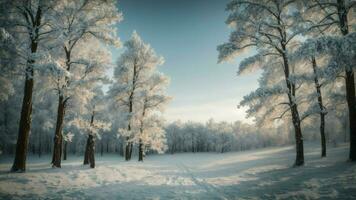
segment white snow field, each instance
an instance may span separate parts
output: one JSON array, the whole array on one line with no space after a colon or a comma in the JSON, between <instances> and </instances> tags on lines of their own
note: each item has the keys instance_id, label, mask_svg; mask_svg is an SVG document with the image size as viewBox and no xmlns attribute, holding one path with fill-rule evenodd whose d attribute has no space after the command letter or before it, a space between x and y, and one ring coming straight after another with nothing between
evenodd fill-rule
<instances>
[{"instance_id":1,"label":"white snow field","mask_svg":"<svg viewBox=\"0 0 356 200\"><path fill-rule=\"evenodd\" d=\"M143 163L139 163L136 159L126 163L121 156L115 155L101 157L97 156L97 166L94 170L82 165L82 157L70 156L68 161L64 161L61 169L52 169L49 163L50 157L38 158L34 156L29 158L27 173L8 173L13 158L7 157L0 158L0 199L141 199L239 199L356 199L356 163L346 162L349 148L345 145L328 149L328 157L323 159L319 158L320 150L316 145L306 145L305 150L306 165L302 167L292 168L294 157L294 146L286 147L270 148L251 151L227 153L222 154L216 153L185 153L170 155L152 155L147 157Z\"/></svg>"}]
</instances>

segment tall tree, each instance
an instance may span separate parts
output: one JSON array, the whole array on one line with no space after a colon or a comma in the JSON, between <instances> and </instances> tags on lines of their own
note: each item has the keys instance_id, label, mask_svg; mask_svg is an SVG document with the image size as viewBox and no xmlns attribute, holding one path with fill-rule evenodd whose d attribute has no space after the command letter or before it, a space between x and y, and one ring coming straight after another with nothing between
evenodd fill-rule
<instances>
[{"instance_id":1,"label":"tall tree","mask_svg":"<svg viewBox=\"0 0 356 200\"><path fill-rule=\"evenodd\" d=\"M132 150L134 137L139 130L136 118L141 114L139 107L140 105L140 99L137 97L144 88L147 81L157 66L163 64L163 58L157 55L151 46L144 43L137 33L134 31L131 37L124 45L126 49L119 58L117 66L114 72L114 77L116 81L109 92L111 97L114 99L114 103L123 110L122 113L126 118L126 128L120 128L119 131L120 135L126 139L125 152L125 160L127 161L131 159Z\"/></svg>"},{"instance_id":2,"label":"tall tree","mask_svg":"<svg viewBox=\"0 0 356 200\"><path fill-rule=\"evenodd\" d=\"M164 131L162 127L163 123L162 123L160 118L152 114L163 110L164 105L171 99L164 94L164 90L168 84L168 78L162 74L156 72L156 73L151 75L146 82L146 83L140 96L142 103L142 112L140 117L139 115L139 132L136 138L136 142L138 139L139 161L143 161L144 154L146 149L155 150L159 152L164 152L166 147L165 142L166 141Z\"/></svg>"},{"instance_id":3,"label":"tall tree","mask_svg":"<svg viewBox=\"0 0 356 200\"><path fill-rule=\"evenodd\" d=\"M219 56L219 61L229 60L240 54L247 49L251 49L256 48L257 54L244 60L240 65L240 73L255 67L262 68L273 62L273 66L283 71L283 79L278 83L273 84L272 87L264 87L249 95L240 103L245 106L249 102L264 96L272 96L276 94L286 94L287 98L287 102L276 102L282 105L287 105L290 112L295 132L296 152L295 166L299 166L304 164L304 154L300 115L296 101L296 92L297 88L295 84L290 81L290 77L295 72L289 62L288 55L295 39L299 32L294 31L298 26L301 19L298 15L297 9L292 9L299 1L289 1L279 0L275 1L263 0L233 0L227 5L227 9L230 13L226 23L235 29L230 36L229 42L222 45L218 46Z\"/></svg>"},{"instance_id":4,"label":"tall tree","mask_svg":"<svg viewBox=\"0 0 356 200\"><path fill-rule=\"evenodd\" d=\"M308 8L306 12L307 18L311 25L311 29L316 29L322 32L328 36L322 40L319 40L319 46L326 49L317 48L318 52L324 52L328 51L333 57L332 61L338 64L333 67L342 69L345 75L346 97L348 107L350 138L350 146L349 159L352 161L356 161L356 122L356 104L355 89L354 64L356 59L354 54L350 54L350 50L355 48L351 46L354 45L353 34L355 34L355 20L353 20L356 7L355 1L351 0L315 0L308 2ZM330 45L325 45L327 40ZM337 46L331 46L332 43Z\"/></svg>"},{"instance_id":5,"label":"tall tree","mask_svg":"<svg viewBox=\"0 0 356 200\"><path fill-rule=\"evenodd\" d=\"M72 60L80 51L79 44L93 38L108 44L119 46L120 44L116 36L116 29L114 25L122 19L122 15L118 12L115 1L111 0L107 1L101 0L85 0L83 1L75 1L69 2L65 1L57 7L58 13L56 26L63 32L59 44L61 52L63 67L67 72L64 76L58 77L58 83L57 87L58 95L58 103L56 129L55 128L53 155L52 161L53 167L61 167L62 145L62 133L66 109L68 101L71 97L72 86L76 80L73 80L73 76L67 75L74 72L73 65L84 65L87 69L82 71L82 75L79 77L86 78L86 74L91 73L93 65L84 58L77 58L77 60Z\"/></svg>"},{"instance_id":6,"label":"tall tree","mask_svg":"<svg viewBox=\"0 0 356 200\"><path fill-rule=\"evenodd\" d=\"M43 47L47 38L51 35L53 31L49 25L50 23L49 12L51 14L54 1L30 0L32 1L2 1L0 10L2 14L1 21L1 26L12 35L13 43L11 51L13 53L12 57L18 56L17 64L21 68L21 72L25 78L23 98L18 133L15 158L11 171L25 171L26 167L26 158L29 139L29 135L31 128L32 104L32 99L35 69L40 68L40 60L45 51L38 48Z\"/></svg>"}]
</instances>

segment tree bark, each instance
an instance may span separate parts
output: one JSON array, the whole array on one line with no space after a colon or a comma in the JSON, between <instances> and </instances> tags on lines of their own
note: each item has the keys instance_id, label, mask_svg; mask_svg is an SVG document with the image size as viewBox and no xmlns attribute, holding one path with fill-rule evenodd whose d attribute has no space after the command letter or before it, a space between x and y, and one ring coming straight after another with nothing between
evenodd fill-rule
<instances>
[{"instance_id":1,"label":"tree bark","mask_svg":"<svg viewBox=\"0 0 356 200\"><path fill-rule=\"evenodd\" d=\"M93 137L91 133L92 132L88 133L87 143L86 144L84 157L84 161L83 163L84 165L92 163L91 162L91 150L93 149L90 149L95 147L91 147L91 146L93 142ZM90 126L93 126L95 113L93 110L91 117Z\"/></svg>"},{"instance_id":2,"label":"tree bark","mask_svg":"<svg viewBox=\"0 0 356 200\"><path fill-rule=\"evenodd\" d=\"M55 133L54 139L53 158L52 163L52 167L56 167L60 168L61 166L62 146L62 142L63 138L62 134L64 115L65 117L65 106L66 102L64 99L63 95L59 95L59 100L57 112L57 117Z\"/></svg>"},{"instance_id":3,"label":"tree bark","mask_svg":"<svg viewBox=\"0 0 356 200\"><path fill-rule=\"evenodd\" d=\"M126 141L125 152L125 161L129 161L130 159L129 155L130 149L130 142L128 141L129 139L129 137L126 137Z\"/></svg>"},{"instance_id":4,"label":"tree bark","mask_svg":"<svg viewBox=\"0 0 356 200\"><path fill-rule=\"evenodd\" d=\"M93 135L89 135L88 139L89 141L88 153L89 163L91 168L95 168L95 156L94 158L95 150L95 142L94 137Z\"/></svg>"},{"instance_id":5,"label":"tree bark","mask_svg":"<svg viewBox=\"0 0 356 200\"><path fill-rule=\"evenodd\" d=\"M141 139L140 138L139 145L139 157L138 161L143 161L143 144Z\"/></svg>"},{"instance_id":6,"label":"tree bark","mask_svg":"<svg viewBox=\"0 0 356 200\"><path fill-rule=\"evenodd\" d=\"M89 164L89 145L90 141L88 136L85 149L84 157L84 161L83 164L85 165Z\"/></svg>"},{"instance_id":7,"label":"tree bark","mask_svg":"<svg viewBox=\"0 0 356 200\"><path fill-rule=\"evenodd\" d=\"M24 95L22 103L21 116L19 126L18 136L17 140L15 157L13 165L11 169L12 172L24 172L26 169L26 160L29 140L29 136L31 128L32 102L32 98L34 82L33 76L34 74L33 68L34 60L28 60L26 70L24 90ZM31 52L34 53L37 51L37 47L38 45L36 41L32 39L31 46ZM37 12L41 12L40 10Z\"/></svg>"},{"instance_id":8,"label":"tree bark","mask_svg":"<svg viewBox=\"0 0 356 200\"><path fill-rule=\"evenodd\" d=\"M284 69L285 79L288 90L289 107L290 107L291 112L292 116L292 120L295 132L296 152L296 157L295 161L294 166L300 166L304 165L304 153L303 140L301 128L301 123L299 114L296 102L295 101L295 93L296 91L295 84L288 80L290 75L288 59L285 53L282 54L283 59ZM283 51L286 52L285 42L282 41L281 44Z\"/></svg>"},{"instance_id":9,"label":"tree bark","mask_svg":"<svg viewBox=\"0 0 356 200\"><path fill-rule=\"evenodd\" d=\"M128 104L129 109L129 113L132 114L133 112L133 108L134 94L136 89L137 77L138 75L136 61L133 66L134 66L133 73L132 86L132 90L130 91L129 102L129 106ZM127 161L131 160L133 144L130 140L129 142L130 137L126 137L125 157L125 161ZM130 117L128 124L128 131L131 131L131 119Z\"/></svg>"},{"instance_id":10,"label":"tree bark","mask_svg":"<svg viewBox=\"0 0 356 200\"><path fill-rule=\"evenodd\" d=\"M326 114L323 102L321 91L321 86L319 82L317 71L317 66L316 62L315 57L312 57L312 64L314 76L314 82L316 90L318 96L317 101L318 99L318 103L320 110L320 127L321 145L321 157L326 157L326 147L325 128L325 116Z\"/></svg>"},{"instance_id":11,"label":"tree bark","mask_svg":"<svg viewBox=\"0 0 356 200\"><path fill-rule=\"evenodd\" d=\"M349 159L351 161L356 161L356 108L355 87L354 73L352 67L350 66L345 66L345 70L346 78L345 76L346 91L346 95L349 113L350 144ZM339 19L339 26L341 33L345 36L349 34L348 24L347 13L346 9L345 2L344 0L337 0L337 7Z\"/></svg>"},{"instance_id":12,"label":"tree bark","mask_svg":"<svg viewBox=\"0 0 356 200\"><path fill-rule=\"evenodd\" d=\"M67 146L68 142L66 141L64 141L63 155L63 160L67 160Z\"/></svg>"},{"instance_id":13,"label":"tree bark","mask_svg":"<svg viewBox=\"0 0 356 200\"><path fill-rule=\"evenodd\" d=\"M356 161L356 105L355 90L354 73L351 71L346 71L346 88L347 92L346 93L349 112L349 116L350 134L350 146L349 159L352 161Z\"/></svg>"},{"instance_id":14,"label":"tree bark","mask_svg":"<svg viewBox=\"0 0 356 200\"><path fill-rule=\"evenodd\" d=\"M129 155L129 160L131 160L132 156L133 146L133 142L130 142Z\"/></svg>"}]
</instances>

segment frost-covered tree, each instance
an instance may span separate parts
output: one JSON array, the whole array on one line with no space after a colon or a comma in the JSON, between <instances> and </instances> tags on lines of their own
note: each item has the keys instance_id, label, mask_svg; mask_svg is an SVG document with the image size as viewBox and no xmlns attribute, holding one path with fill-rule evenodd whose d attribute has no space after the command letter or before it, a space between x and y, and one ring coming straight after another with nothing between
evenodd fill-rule
<instances>
[{"instance_id":1,"label":"frost-covered tree","mask_svg":"<svg viewBox=\"0 0 356 200\"><path fill-rule=\"evenodd\" d=\"M301 106L307 107L301 115L302 120L319 113L320 119L320 127L319 125L321 144L321 156L326 157L326 146L325 123L326 114L330 111L333 111L336 105L340 103L341 99L344 95L338 91L334 89L335 85L341 84L337 77L340 71L329 65L330 60L330 56L322 55L318 54L316 44L313 38L310 38L303 42L303 43L290 57L294 65L298 66L298 73L292 77L292 80L304 91ZM310 87L310 85L314 85L314 87Z\"/></svg>"},{"instance_id":2,"label":"frost-covered tree","mask_svg":"<svg viewBox=\"0 0 356 200\"><path fill-rule=\"evenodd\" d=\"M356 3L352 0L313 0L307 2L307 8L305 12L306 19L309 23L309 26L312 31L316 31L320 37L320 32L325 35L314 40L317 45L315 49L317 53L328 54L332 56L329 63L330 67L344 73L344 76L346 88L346 98L348 107L350 130L350 148L349 159L356 162L356 124L354 123L356 120L356 105L354 72L356 59L355 46L355 42L356 38L355 33L355 15Z\"/></svg>"},{"instance_id":3,"label":"frost-covered tree","mask_svg":"<svg viewBox=\"0 0 356 200\"><path fill-rule=\"evenodd\" d=\"M82 85L86 82L90 81L88 74L93 74L94 70L102 65L100 62L104 59L99 57L95 54L96 47L92 47L93 52L86 55L88 57L80 57L80 53L84 48L88 48L85 44L92 40L99 40L104 43L118 46L119 42L116 35L116 29L114 25L122 19L122 15L118 12L115 1L111 0L107 1L87 0L79 1L63 1L56 7L58 15L56 17L56 28L60 30L62 34L59 38L58 45L59 54L61 65L66 72L57 76L58 105L57 118L54 140L53 156L52 163L54 167L61 167L62 141L62 132L67 104L73 93L80 91L83 92L78 86ZM77 70L79 68L82 70ZM92 76L91 78L96 78Z\"/></svg>"},{"instance_id":4,"label":"frost-covered tree","mask_svg":"<svg viewBox=\"0 0 356 200\"><path fill-rule=\"evenodd\" d=\"M1 51L8 51L7 56L3 56L7 54L2 52L2 66L11 63L16 69L15 71L25 77L24 82L24 89L20 121L19 124L18 135L15 158L11 171L25 171L26 167L26 158L31 127L32 105L32 98L34 82L34 76L36 71L47 66L42 61L46 55L46 41L48 41L53 32L51 25L51 19L50 15L53 14L53 7L56 1L44 1L40 0L20 1L11 1L3 0L0 5L1 16L0 21L2 32L6 31L11 37L11 45L7 45L7 49L2 49ZM5 88L11 93L11 88L9 83L2 79L1 81L5 83Z\"/></svg>"},{"instance_id":5,"label":"frost-covered tree","mask_svg":"<svg viewBox=\"0 0 356 200\"><path fill-rule=\"evenodd\" d=\"M104 95L100 87L97 87L93 89L94 95L92 99L85 105L85 109L83 114L78 117L74 118L70 123L72 125L83 131L88 135L86 144L85 148L84 159L83 165L90 164L91 169L95 167L95 159L94 155L95 151L95 142L96 138L101 139L101 135L102 131L106 131L110 129L111 123L101 119L103 115L103 111L105 107Z\"/></svg>"},{"instance_id":6,"label":"frost-covered tree","mask_svg":"<svg viewBox=\"0 0 356 200\"><path fill-rule=\"evenodd\" d=\"M210 152L223 153L231 151L241 151L277 145L282 145L289 144L290 140L283 134L289 134L289 131L279 131L278 129L264 128L265 127L260 128L253 124L247 124L237 121L235 123L221 122L216 122L212 119L205 123L205 124L193 122L182 122L178 121L170 123L165 126L168 150L169 153L173 154L177 152Z\"/></svg>"},{"instance_id":7,"label":"frost-covered tree","mask_svg":"<svg viewBox=\"0 0 356 200\"><path fill-rule=\"evenodd\" d=\"M0 64L0 75L1 73L0 81L0 102L8 100L9 96L10 96L15 93L13 85L11 81L10 70L10 64L11 65L15 64L11 58L13 49L12 50L13 44L13 39L9 32L7 32L5 28L1 27L0 30L0 49L1 47L0 54L1 59ZM4 19L0 18L2 22Z\"/></svg>"},{"instance_id":8,"label":"frost-covered tree","mask_svg":"<svg viewBox=\"0 0 356 200\"><path fill-rule=\"evenodd\" d=\"M139 161L143 161L143 157L146 149L150 149L159 152L164 152L166 148L165 140L166 142L165 133L163 127L163 123L161 118L156 116L158 114L152 114L163 110L165 104L169 101L170 97L166 96L164 93L169 81L167 77L160 73L157 72L148 77L140 94L139 99L141 99L142 108L141 106L142 113L139 117L140 128L139 133L136 137L136 140L138 140L139 156Z\"/></svg>"},{"instance_id":9,"label":"frost-covered tree","mask_svg":"<svg viewBox=\"0 0 356 200\"><path fill-rule=\"evenodd\" d=\"M163 63L163 58L157 55L153 49L141 39L137 33L134 31L131 37L124 45L126 49L119 57L117 67L115 68L114 75L115 82L109 92L112 99L113 98L115 106L121 109L120 115L124 116L126 119L126 127L122 127L118 130L121 137L126 138L125 155L125 160L127 161L131 159L133 144L135 137L140 131L139 119L142 115L141 103L142 101L142 92L144 92L152 75L157 67Z\"/></svg>"},{"instance_id":10,"label":"frost-covered tree","mask_svg":"<svg viewBox=\"0 0 356 200\"><path fill-rule=\"evenodd\" d=\"M253 111L264 108L260 103L275 96L285 95L286 101L282 98L283 102L275 101L271 103L269 107L275 108L282 105L288 108L284 111L279 111L283 114L290 111L295 132L296 150L295 166L299 166L304 164L303 136L302 135L300 115L298 109L296 91L296 85L290 80L290 76L294 74L294 68L290 65L288 57L292 50L296 37L301 29L300 24L301 19L297 7L298 1L291 1L279 0L273 1L265 0L233 0L227 5L227 9L230 13L226 23L235 29L230 36L229 42L223 44L218 47L220 62L231 59L250 49L256 49L256 54L247 58L240 63L239 70L240 74L246 71L257 68L273 68L268 71L279 71L281 75L280 79L268 85L264 85L249 95L245 96L240 105L250 105L250 111ZM257 100L259 106L253 106Z\"/></svg>"}]
</instances>

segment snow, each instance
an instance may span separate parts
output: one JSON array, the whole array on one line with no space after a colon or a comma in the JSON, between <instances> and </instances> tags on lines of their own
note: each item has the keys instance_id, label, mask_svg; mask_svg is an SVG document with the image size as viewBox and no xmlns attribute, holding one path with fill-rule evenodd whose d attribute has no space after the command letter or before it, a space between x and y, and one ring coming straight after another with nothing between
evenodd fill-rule
<instances>
[{"instance_id":1,"label":"snow","mask_svg":"<svg viewBox=\"0 0 356 200\"><path fill-rule=\"evenodd\" d=\"M143 163L135 161L125 162L119 155L97 155L97 166L94 170L82 165L82 156L69 156L69 160L63 162L62 169L53 169L49 163L50 156L39 158L34 156L29 158L28 169L27 173L7 173L11 165L12 158L4 155L0 158L0 199L111 199L356 199L356 163L346 162L348 146L344 145L328 149L328 157L321 160L319 144L305 144L305 151L306 166L294 168L290 165L294 162L294 146L270 148L243 152L219 153L189 153L157 155L148 155Z\"/></svg>"}]
</instances>

